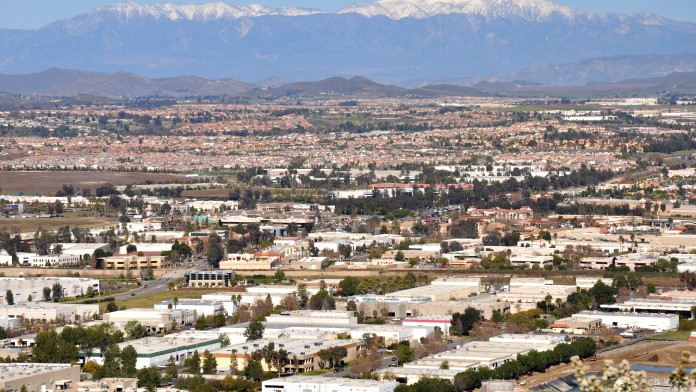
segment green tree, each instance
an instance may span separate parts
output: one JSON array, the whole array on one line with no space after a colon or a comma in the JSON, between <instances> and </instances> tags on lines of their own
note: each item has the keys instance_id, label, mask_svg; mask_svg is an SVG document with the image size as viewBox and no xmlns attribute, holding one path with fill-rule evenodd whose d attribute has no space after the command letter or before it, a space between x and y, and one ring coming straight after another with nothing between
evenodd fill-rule
<instances>
[{"instance_id":1,"label":"green tree","mask_svg":"<svg viewBox=\"0 0 696 392\"><path fill-rule=\"evenodd\" d=\"M50 301L51 299L51 288L47 287L44 287L42 293L43 291L43 297L45 301Z\"/></svg>"},{"instance_id":2,"label":"green tree","mask_svg":"<svg viewBox=\"0 0 696 392\"><path fill-rule=\"evenodd\" d=\"M306 288L306 285L300 283L297 287L296 295L298 304L301 309L305 307L307 304L309 299L309 295Z\"/></svg>"},{"instance_id":3,"label":"green tree","mask_svg":"<svg viewBox=\"0 0 696 392\"><path fill-rule=\"evenodd\" d=\"M340 289L343 296L352 296L358 293L359 280L354 277L350 276L344 278L339 284Z\"/></svg>"},{"instance_id":4,"label":"green tree","mask_svg":"<svg viewBox=\"0 0 696 392\"><path fill-rule=\"evenodd\" d=\"M118 345L112 343L103 353L103 363L102 367L98 373L100 378L111 377L119 377L121 374L121 362L120 357L121 355L121 351Z\"/></svg>"},{"instance_id":5,"label":"green tree","mask_svg":"<svg viewBox=\"0 0 696 392\"><path fill-rule=\"evenodd\" d=\"M144 327L141 323L136 320L132 320L127 322L124 328L125 332L127 333L130 338L135 339L141 338L145 335L146 331Z\"/></svg>"},{"instance_id":6,"label":"green tree","mask_svg":"<svg viewBox=\"0 0 696 392\"><path fill-rule=\"evenodd\" d=\"M216 374L217 370L217 362L215 357L207 350L204 353L204 357L202 369L204 374L210 374L208 375Z\"/></svg>"},{"instance_id":7,"label":"green tree","mask_svg":"<svg viewBox=\"0 0 696 392\"><path fill-rule=\"evenodd\" d=\"M184 364L186 366L187 370L189 373L198 375L201 371L201 360L198 351L196 350L191 357L185 359Z\"/></svg>"},{"instance_id":8,"label":"green tree","mask_svg":"<svg viewBox=\"0 0 696 392\"><path fill-rule=\"evenodd\" d=\"M395 352L399 365L412 361L414 353L413 352L408 341L401 341L397 346Z\"/></svg>"},{"instance_id":9,"label":"green tree","mask_svg":"<svg viewBox=\"0 0 696 392\"><path fill-rule=\"evenodd\" d=\"M137 374L138 382L138 387L143 388L148 392L155 392L160 384L161 382L161 375L159 369L155 367L149 367L138 370Z\"/></svg>"},{"instance_id":10,"label":"green tree","mask_svg":"<svg viewBox=\"0 0 696 392\"><path fill-rule=\"evenodd\" d=\"M136 377L137 373L136 363L137 361L137 353L135 349L132 345L127 345L121 352L121 376L125 377L130 378Z\"/></svg>"},{"instance_id":11,"label":"green tree","mask_svg":"<svg viewBox=\"0 0 696 392\"><path fill-rule=\"evenodd\" d=\"M43 363L70 363L78 359L78 350L76 344L64 340L58 335L54 329L50 329L38 333L35 339L35 346L32 352L34 362Z\"/></svg>"},{"instance_id":12,"label":"green tree","mask_svg":"<svg viewBox=\"0 0 696 392\"><path fill-rule=\"evenodd\" d=\"M106 308L106 312L108 313L118 311L118 307L115 301L109 301L107 304Z\"/></svg>"},{"instance_id":13,"label":"green tree","mask_svg":"<svg viewBox=\"0 0 696 392\"><path fill-rule=\"evenodd\" d=\"M225 257L225 250L222 241L221 237L214 232L209 238L207 245L206 256L208 262L216 268L219 266L219 262Z\"/></svg>"},{"instance_id":14,"label":"green tree","mask_svg":"<svg viewBox=\"0 0 696 392\"><path fill-rule=\"evenodd\" d=\"M63 289L61 284L57 282L53 284L51 291L51 295L52 299L54 302L58 302L63 296Z\"/></svg>"},{"instance_id":15,"label":"green tree","mask_svg":"<svg viewBox=\"0 0 696 392\"><path fill-rule=\"evenodd\" d=\"M174 379L178 377L178 369L177 364L173 356L170 356L165 369L165 373L166 377L170 380Z\"/></svg>"},{"instance_id":16,"label":"green tree","mask_svg":"<svg viewBox=\"0 0 696 392\"><path fill-rule=\"evenodd\" d=\"M248 363L244 370L244 375L249 378L255 381L260 381L263 376L264 371L261 363L257 360L251 359Z\"/></svg>"},{"instance_id":17,"label":"green tree","mask_svg":"<svg viewBox=\"0 0 696 392\"><path fill-rule=\"evenodd\" d=\"M8 305L14 305L14 296L12 291L11 290L7 290L6 292L6 296L5 298Z\"/></svg>"},{"instance_id":18,"label":"green tree","mask_svg":"<svg viewBox=\"0 0 696 392\"><path fill-rule=\"evenodd\" d=\"M261 321L256 320L252 320L248 325L243 334L247 339L247 341L257 340L263 338L265 328Z\"/></svg>"}]
</instances>

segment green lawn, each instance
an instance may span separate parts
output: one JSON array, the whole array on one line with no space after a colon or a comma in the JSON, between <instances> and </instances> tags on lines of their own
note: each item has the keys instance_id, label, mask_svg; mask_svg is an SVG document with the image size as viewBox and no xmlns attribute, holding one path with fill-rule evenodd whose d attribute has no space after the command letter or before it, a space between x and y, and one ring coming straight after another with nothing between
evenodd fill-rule
<instances>
[{"instance_id":1,"label":"green lawn","mask_svg":"<svg viewBox=\"0 0 696 392\"><path fill-rule=\"evenodd\" d=\"M302 375L315 376L317 376L332 372L333 371L330 367L329 369L319 369L307 372L302 373Z\"/></svg>"},{"instance_id":2,"label":"green lawn","mask_svg":"<svg viewBox=\"0 0 696 392\"><path fill-rule=\"evenodd\" d=\"M687 341L690 335L691 331L673 331L664 333L654 335L647 339L654 340L680 340Z\"/></svg>"},{"instance_id":3,"label":"green lawn","mask_svg":"<svg viewBox=\"0 0 696 392\"><path fill-rule=\"evenodd\" d=\"M126 309L139 308L153 308L153 305L167 299L171 299L175 297L180 298L191 298L200 299L202 295L220 292L225 290L218 288L213 289L188 290L166 291L160 292L147 296L138 296L116 301L119 308L125 307ZM107 303L100 303L100 313L104 313L106 309ZM230 296L233 294L231 291Z\"/></svg>"}]
</instances>

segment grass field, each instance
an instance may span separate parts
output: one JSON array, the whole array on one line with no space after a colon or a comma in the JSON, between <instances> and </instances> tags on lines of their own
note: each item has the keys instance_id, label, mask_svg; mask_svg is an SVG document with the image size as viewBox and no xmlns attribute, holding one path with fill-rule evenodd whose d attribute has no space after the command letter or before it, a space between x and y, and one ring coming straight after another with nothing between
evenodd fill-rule
<instances>
[{"instance_id":1,"label":"grass field","mask_svg":"<svg viewBox=\"0 0 696 392\"><path fill-rule=\"evenodd\" d=\"M122 300L117 300L116 302L119 308L125 307L126 309L139 308L153 308L153 305L167 299L171 299L175 297L180 298L191 298L200 299L202 295L216 293L224 290L216 287L215 289L188 290L168 291L159 292L148 296L136 297L132 297ZM100 313L104 313L106 309L107 303L100 303ZM233 294L230 291L230 296Z\"/></svg>"},{"instance_id":2,"label":"grass field","mask_svg":"<svg viewBox=\"0 0 696 392\"><path fill-rule=\"evenodd\" d=\"M13 218L0 217L0 231L4 228L11 232L13 228L17 228L21 232L35 232L40 228L48 230L52 230L67 226L71 228L77 227L88 228L97 227L117 223L116 221L102 218L86 217L65 217L43 218L27 218L11 217Z\"/></svg>"},{"instance_id":3,"label":"grass field","mask_svg":"<svg viewBox=\"0 0 696 392\"><path fill-rule=\"evenodd\" d=\"M680 340L687 341L690 335L691 331L673 331L651 336L647 339L654 340Z\"/></svg>"},{"instance_id":4,"label":"grass field","mask_svg":"<svg viewBox=\"0 0 696 392\"><path fill-rule=\"evenodd\" d=\"M76 188L94 190L98 187L109 183L115 185L143 184L149 181L156 183L181 183L185 178L181 176L171 174L147 173L72 171L0 171L0 190L5 194L44 195L53 196L65 184L71 184Z\"/></svg>"}]
</instances>

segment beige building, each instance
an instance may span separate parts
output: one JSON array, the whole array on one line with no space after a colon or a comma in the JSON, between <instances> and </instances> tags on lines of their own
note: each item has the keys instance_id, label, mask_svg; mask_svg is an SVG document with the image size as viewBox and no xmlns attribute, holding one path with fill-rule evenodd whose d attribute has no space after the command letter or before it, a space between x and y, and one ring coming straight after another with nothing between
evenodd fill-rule
<instances>
[{"instance_id":1,"label":"beige building","mask_svg":"<svg viewBox=\"0 0 696 392\"><path fill-rule=\"evenodd\" d=\"M219 369L228 369L232 368L243 369L252 353L265 347L272 342L276 351L282 349L288 352L289 363L281 370L285 372L303 373L320 369L322 362L318 354L320 350L336 347L345 347L348 355L342 360L346 362L356 359L362 343L358 340L343 340L291 339L278 338L280 339L262 339L231 345L212 352L217 362ZM264 371L278 371L262 359L262 364Z\"/></svg>"},{"instance_id":2,"label":"beige building","mask_svg":"<svg viewBox=\"0 0 696 392\"><path fill-rule=\"evenodd\" d=\"M137 391L137 378L103 378L99 380L88 380L80 382L77 388L77 392L88 392L92 391L109 392L133 392Z\"/></svg>"},{"instance_id":3,"label":"beige building","mask_svg":"<svg viewBox=\"0 0 696 392\"><path fill-rule=\"evenodd\" d=\"M579 335L595 333L601 328L602 324L601 318L585 317L578 317L574 316L572 317L564 318L556 320L549 328L555 333L570 334Z\"/></svg>"},{"instance_id":4,"label":"beige building","mask_svg":"<svg viewBox=\"0 0 696 392\"><path fill-rule=\"evenodd\" d=\"M149 268L158 269L167 268L171 266L169 259L158 252L140 252L136 254L118 254L98 260L98 266L104 269L121 270L140 270L144 268Z\"/></svg>"},{"instance_id":5,"label":"beige building","mask_svg":"<svg viewBox=\"0 0 696 392\"><path fill-rule=\"evenodd\" d=\"M149 308L134 308L107 313L104 313L103 318L105 322L114 322L118 328L124 328L127 323L134 320L139 322L150 332L158 333L171 330L178 326L195 321L195 311L188 309L163 309L161 310Z\"/></svg>"},{"instance_id":6,"label":"beige building","mask_svg":"<svg viewBox=\"0 0 696 392\"><path fill-rule=\"evenodd\" d=\"M220 262L219 267L221 269L234 270L270 270L280 265L281 261L280 257L276 255L256 253L257 254L249 253L234 253L228 255L226 260Z\"/></svg>"},{"instance_id":7,"label":"beige building","mask_svg":"<svg viewBox=\"0 0 696 392\"><path fill-rule=\"evenodd\" d=\"M19 392L23 386L30 392L76 391L77 391L77 384L80 380L80 367L67 364L20 363L0 364L0 389L7 392Z\"/></svg>"}]
</instances>

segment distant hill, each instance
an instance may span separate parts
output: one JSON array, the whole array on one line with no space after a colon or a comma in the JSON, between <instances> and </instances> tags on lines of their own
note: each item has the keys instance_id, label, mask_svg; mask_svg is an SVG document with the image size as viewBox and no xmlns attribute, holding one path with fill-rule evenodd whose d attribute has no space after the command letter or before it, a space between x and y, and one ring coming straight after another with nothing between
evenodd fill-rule
<instances>
[{"instance_id":1,"label":"distant hill","mask_svg":"<svg viewBox=\"0 0 696 392\"><path fill-rule=\"evenodd\" d=\"M409 94L416 96L423 97L452 96L484 96L489 95L480 89L449 84L439 84L435 85L427 85L416 89L410 90Z\"/></svg>"},{"instance_id":2,"label":"distant hill","mask_svg":"<svg viewBox=\"0 0 696 392\"><path fill-rule=\"evenodd\" d=\"M537 84L529 82L484 82L476 83L476 87L486 92L512 96L525 96L591 97L631 96L638 95L654 95L658 93L665 93L691 95L696 94L696 72L676 72L665 76L652 78L630 79L614 83L593 83L577 86L550 86Z\"/></svg>"},{"instance_id":3,"label":"distant hill","mask_svg":"<svg viewBox=\"0 0 696 392\"><path fill-rule=\"evenodd\" d=\"M296 97L327 97L338 96L365 98L390 97L403 95L409 90L397 86L380 84L363 77L353 77L349 79L341 77L331 77L324 80L292 83L279 87L267 89L257 89L241 95L246 96L253 96L265 98Z\"/></svg>"},{"instance_id":4,"label":"distant hill","mask_svg":"<svg viewBox=\"0 0 696 392\"><path fill-rule=\"evenodd\" d=\"M505 81L521 80L553 86L561 86L582 85L590 83L614 83L631 79L660 77L677 72L696 72L696 54L690 53L673 55L656 54L640 55L626 55L588 59L579 62L556 65L547 65L527 68L514 72L497 75L486 80Z\"/></svg>"},{"instance_id":5,"label":"distant hill","mask_svg":"<svg viewBox=\"0 0 696 392\"><path fill-rule=\"evenodd\" d=\"M194 76L180 76L176 77L151 79L129 73L121 72L111 74L73 70L66 70L53 67L42 72L22 75L14 75L0 74L0 90L15 94L46 96L63 96L88 95L108 97L164 96L177 97L214 95L212 96L236 95L257 87L252 84L231 79L210 80Z\"/></svg>"},{"instance_id":6,"label":"distant hill","mask_svg":"<svg viewBox=\"0 0 696 392\"><path fill-rule=\"evenodd\" d=\"M294 83L271 89L257 89L240 95L246 97L269 98L292 97L342 97L365 98L398 97L426 97L449 96L483 96L488 94L473 88L454 85L430 85L415 89L408 89L393 85L380 84L363 77L355 77L348 79L340 77L334 77L318 81Z\"/></svg>"}]
</instances>

